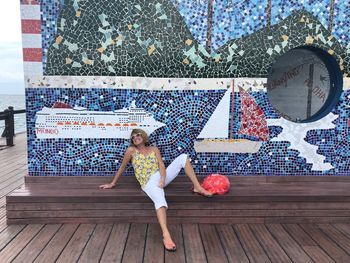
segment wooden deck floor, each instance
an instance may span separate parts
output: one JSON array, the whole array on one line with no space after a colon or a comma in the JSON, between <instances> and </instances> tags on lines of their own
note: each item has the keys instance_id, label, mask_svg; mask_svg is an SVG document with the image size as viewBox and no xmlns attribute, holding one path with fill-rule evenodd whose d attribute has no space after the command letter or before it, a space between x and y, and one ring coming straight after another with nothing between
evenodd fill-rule
<instances>
[{"instance_id":1,"label":"wooden deck floor","mask_svg":"<svg viewBox=\"0 0 350 263\"><path fill-rule=\"evenodd\" d=\"M157 224L131 224L127 223L93 224L50 224L6 225L6 212L5 195L22 185L24 181L23 177L26 173L25 137L23 134L16 137L16 146L0 151L1 168L0 175L0 262L103 262L213 262L217 263L226 262L350 262L350 224L343 223L335 224L243 224L181 224L171 225L171 230L178 247L178 251L174 253L164 251L161 241L159 228Z\"/></svg>"}]
</instances>

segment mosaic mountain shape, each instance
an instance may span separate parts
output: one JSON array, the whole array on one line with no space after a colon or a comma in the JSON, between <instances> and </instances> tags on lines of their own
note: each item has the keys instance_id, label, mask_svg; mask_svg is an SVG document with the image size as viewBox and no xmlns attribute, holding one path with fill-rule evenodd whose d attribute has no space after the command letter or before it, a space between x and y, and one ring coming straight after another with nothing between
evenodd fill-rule
<instances>
[{"instance_id":1,"label":"mosaic mountain shape","mask_svg":"<svg viewBox=\"0 0 350 263\"><path fill-rule=\"evenodd\" d=\"M106 2L102 0L88 0L84 1L66 1L58 21L57 35L49 48L47 65L45 75L103 75L165 77L266 77L271 64L277 57L290 49L298 46L302 43L315 45L334 53L340 62L346 63L344 48L337 41L315 17L303 10L294 13L286 19L270 28L265 28L245 37L229 41L215 53L210 54L195 40L179 12L171 2L166 0L115 0Z\"/></svg>"},{"instance_id":2,"label":"mosaic mountain shape","mask_svg":"<svg viewBox=\"0 0 350 263\"><path fill-rule=\"evenodd\" d=\"M58 20L57 36L49 49L46 75L97 75L172 76L179 76L192 67L183 63L184 57L183 53L187 46L194 45L195 41L179 13L171 2L162 0L149 0L145 1L135 0L115 0L106 2L102 0L89 0L85 1L67 1Z\"/></svg>"},{"instance_id":3,"label":"mosaic mountain shape","mask_svg":"<svg viewBox=\"0 0 350 263\"><path fill-rule=\"evenodd\" d=\"M270 28L265 28L247 36L229 41L218 50L223 60L224 70L228 76L255 77L266 77L273 62L281 55L291 49L304 45L311 45L322 48L336 57L341 67L347 61L345 49L313 15L304 10L300 10L294 12L284 20Z\"/></svg>"}]
</instances>

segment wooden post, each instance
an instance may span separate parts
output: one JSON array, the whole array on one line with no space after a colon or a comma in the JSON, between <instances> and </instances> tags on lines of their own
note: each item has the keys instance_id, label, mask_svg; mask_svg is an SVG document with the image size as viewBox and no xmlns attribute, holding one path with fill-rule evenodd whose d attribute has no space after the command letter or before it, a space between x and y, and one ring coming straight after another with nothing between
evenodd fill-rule
<instances>
[{"instance_id":1,"label":"wooden post","mask_svg":"<svg viewBox=\"0 0 350 263\"><path fill-rule=\"evenodd\" d=\"M5 120L5 127L6 145L9 146L14 146L14 142L13 138L15 133L14 122L14 111L12 106L10 106L3 112L6 112L8 116L7 117Z\"/></svg>"}]
</instances>

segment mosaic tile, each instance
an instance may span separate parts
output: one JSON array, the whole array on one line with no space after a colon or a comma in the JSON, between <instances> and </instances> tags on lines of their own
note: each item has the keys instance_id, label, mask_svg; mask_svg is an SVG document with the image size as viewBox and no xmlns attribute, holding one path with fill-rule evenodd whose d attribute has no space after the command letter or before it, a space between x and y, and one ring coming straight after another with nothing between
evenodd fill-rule
<instances>
[{"instance_id":1,"label":"mosaic tile","mask_svg":"<svg viewBox=\"0 0 350 263\"><path fill-rule=\"evenodd\" d=\"M333 55L342 63L346 58L346 50L318 19L309 12L303 9L294 11L270 27L263 27L262 15L255 13L265 9L257 5L247 6L245 10L249 13L255 14L250 22L256 21L256 26L246 26L243 21L242 27L250 29L246 32L232 37L224 27L219 27L226 32L227 39L220 45L208 51L203 42L199 41L192 33L189 26L176 8L188 8L188 4L174 6L171 2L165 1L160 2L154 1L141 2L135 1L116 1L104 6L97 1L83 1L67 2L62 9L60 17L57 22L57 33L51 42L48 53L46 75L108 75L131 76L166 77L266 77L269 69L276 57L291 49L301 45L314 45L327 50L332 50ZM223 10L222 2L214 2L216 10ZM215 17L221 26L220 16ZM214 30L213 35L221 35ZM205 24L205 20L198 20Z\"/></svg>"},{"instance_id":2,"label":"mosaic tile","mask_svg":"<svg viewBox=\"0 0 350 263\"><path fill-rule=\"evenodd\" d=\"M119 137L101 138L77 136L69 138L55 137L50 133L45 140L42 135L53 131L41 127L43 134L38 136L38 113L46 108L49 113L53 106L68 106L78 111L89 111L100 114L129 110L132 105L145 112L161 125L151 132L151 138L161 150L166 165L181 153L189 154L197 174L221 173L230 175L347 175L350 168L350 81L348 77L350 66L350 6L340 1L316 0L291 1L173 0L118 0L112 1L90 0L21 0L22 27L26 83L29 174L35 176L60 175L113 175L119 166L122 155L130 143L127 139ZM310 45L324 49L337 60L344 76L344 90L340 100L328 115L317 122L303 125L284 121L274 109L266 94L266 79L271 66L278 57L297 46ZM216 121L223 139L219 142L214 141L215 152L199 152L200 142L216 132L211 130L210 119L215 123L218 108L222 107L223 118ZM77 129L86 122L81 116L76 121L62 120L72 129ZM234 152L242 145L256 145L249 150ZM105 122L99 128L106 130L117 123ZM133 175L133 169L129 165L125 175ZM239 86L244 87L244 93L239 91ZM232 93L232 80L235 84Z\"/></svg>"}]
</instances>

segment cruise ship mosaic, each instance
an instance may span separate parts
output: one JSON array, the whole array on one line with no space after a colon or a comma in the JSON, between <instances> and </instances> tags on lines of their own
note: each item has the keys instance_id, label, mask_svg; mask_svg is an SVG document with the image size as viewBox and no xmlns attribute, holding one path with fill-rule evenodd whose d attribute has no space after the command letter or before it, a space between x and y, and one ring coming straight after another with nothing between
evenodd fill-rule
<instances>
[{"instance_id":1,"label":"cruise ship mosaic","mask_svg":"<svg viewBox=\"0 0 350 263\"><path fill-rule=\"evenodd\" d=\"M202 175L217 173L229 175L347 175L350 168L350 83L349 79L350 61L350 6L338 0L271 1L193 0L21 0L24 69L26 84L29 174L33 176L66 175L74 176L113 175L119 167L124 151L128 147L130 130L136 127L145 129L150 135L152 142L159 147L167 165L180 153L189 153L196 172ZM281 56L294 48L303 46L319 47L335 59L343 75L343 91L339 101L324 118L308 123L295 123L285 119L275 110L268 97L266 79L273 63ZM130 165L125 174L134 175Z\"/></svg>"},{"instance_id":2,"label":"cruise ship mosaic","mask_svg":"<svg viewBox=\"0 0 350 263\"><path fill-rule=\"evenodd\" d=\"M40 139L59 138L116 138L129 139L133 129L143 129L149 134L164 126L164 124L155 120L153 116L145 111L143 108L138 108L134 100L129 107L118 110L110 111L91 111L84 107L77 106L73 107L66 103L58 101L51 107L45 107L36 113L35 129L36 137Z\"/></svg>"}]
</instances>

